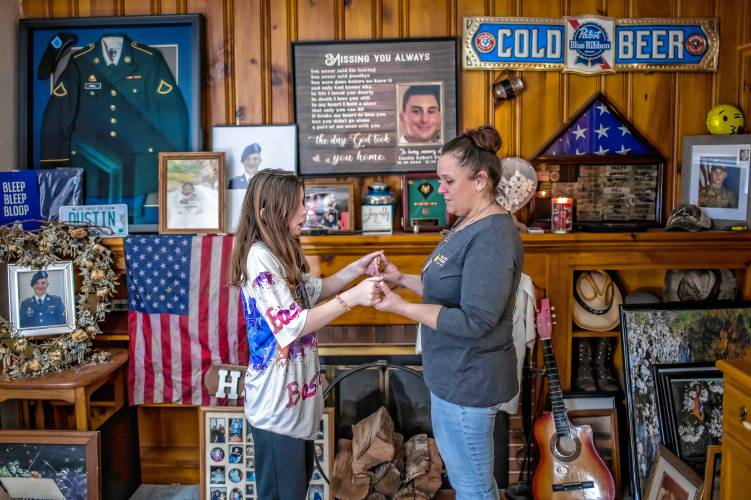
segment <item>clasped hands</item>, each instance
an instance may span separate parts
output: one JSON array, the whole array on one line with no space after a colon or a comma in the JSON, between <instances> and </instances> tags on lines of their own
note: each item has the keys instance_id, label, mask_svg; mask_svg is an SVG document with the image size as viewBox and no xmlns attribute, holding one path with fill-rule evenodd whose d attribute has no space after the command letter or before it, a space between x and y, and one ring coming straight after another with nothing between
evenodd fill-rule
<instances>
[{"instance_id":1,"label":"clasped hands","mask_svg":"<svg viewBox=\"0 0 751 500\"><path fill-rule=\"evenodd\" d=\"M370 276L345 292L354 305L370 306L380 311L397 312L401 304L405 303L404 299L392 291L388 283L398 284L403 275L395 264L390 261L382 250L364 256L349 265L353 275L360 276L364 274Z\"/></svg>"}]
</instances>

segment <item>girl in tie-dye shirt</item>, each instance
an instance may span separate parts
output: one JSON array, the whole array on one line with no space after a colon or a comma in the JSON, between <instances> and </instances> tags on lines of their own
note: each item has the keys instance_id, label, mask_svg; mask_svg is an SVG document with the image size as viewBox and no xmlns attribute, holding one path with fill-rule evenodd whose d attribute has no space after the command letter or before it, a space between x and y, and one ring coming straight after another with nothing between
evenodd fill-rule
<instances>
[{"instance_id":1,"label":"girl in tie-dye shirt","mask_svg":"<svg viewBox=\"0 0 751 500\"><path fill-rule=\"evenodd\" d=\"M327 325L356 305L371 306L381 299L380 278L369 278L338 294L350 282L363 274L373 259L381 255L380 251L362 257L331 276L323 279L311 277L299 240L306 214L302 179L288 172L279 170L262 170L252 178L245 197L231 261L230 280L241 289L248 335L250 359L245 380L245 415L250 424L255 446L257 496L264 499L297 500L304 498L313 469L313 440L318 430L323 404L320 385L316 330Z\"/></svg>"}]
</instances>

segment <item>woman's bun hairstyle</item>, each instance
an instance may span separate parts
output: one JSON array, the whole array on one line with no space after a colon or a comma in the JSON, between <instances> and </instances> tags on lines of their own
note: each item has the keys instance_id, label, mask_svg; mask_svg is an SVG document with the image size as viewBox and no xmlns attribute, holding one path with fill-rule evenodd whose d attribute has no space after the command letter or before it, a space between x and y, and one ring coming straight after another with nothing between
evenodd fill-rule
<instances>
[{"instance_id":1,"label":"woman's bun hairstyle","mask_svg":"<svg viewBox=\"0 0 751 500\"><path fill-rule=\"evenodd\" d=\"M501 179L501 162L497 155L502 145L502 140L496 129L490 125L484 125L478 128L469 129L445 144L441 150L441 154L451 154L455 156L461 166L467 168L470 172L470 178L475 178L480 171L485 171L488 175L492 196L495 197L495 190Z\"/></svg>"}]
</instances>

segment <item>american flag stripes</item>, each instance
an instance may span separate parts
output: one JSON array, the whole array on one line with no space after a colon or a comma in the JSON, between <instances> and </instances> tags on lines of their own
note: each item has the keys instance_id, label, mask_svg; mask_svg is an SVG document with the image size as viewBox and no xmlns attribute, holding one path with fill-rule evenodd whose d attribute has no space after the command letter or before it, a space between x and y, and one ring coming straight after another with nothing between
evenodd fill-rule
<instances>
[{"instance_id":1,"label":"american flag stripes","mask_svg":"<svg viewBox=\"0 0 751 500\"><path fill-rule=\"evenodd\" d=\"M215 405L218 401L204 388L203 377L210 366L217 363L246 364L248 354L245 323L238 290L227 286L229 262L233 243L233 236L208 236L198 237L181 235L137 236L127 237L124 242L127 274L129 307L128 318L130 341L129 395L130 404L161 403Z\"/></svg>"}]
</instances>

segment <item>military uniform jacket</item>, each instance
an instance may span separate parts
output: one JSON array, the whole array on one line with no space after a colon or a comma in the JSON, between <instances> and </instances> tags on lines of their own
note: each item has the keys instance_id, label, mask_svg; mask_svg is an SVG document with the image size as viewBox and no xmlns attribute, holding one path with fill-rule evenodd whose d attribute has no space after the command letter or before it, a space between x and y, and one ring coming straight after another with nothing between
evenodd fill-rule
<instances>
[{"instance_id":1,"label":"military uniform jacket","mask_svg":"<svg viewBox=\"0 0 751 500\"><path fill-rule=\"evenodd\" d=\"M737 197L734 192L724 187L720 187L718 188L711 185L700 187L699 194L699 205L704 207L717 208L737 208L738 204Z\"/></svg>"},{"instance_id":2,"label":"military uniform jacket","mask_svg":"<svg viewBox=\"0 0 751 500\"><path fill-rule=\"evenodd\" d=\"M39 304L36 295L25 299L21 303L19 312L21 328L36 327L56 325L62 325L66 323L65 307L63 302L60 297L47 294L41 304Z\"/></svg>"},{"instance_id":3,"label":"military uniform jacket","mask_svg":"<svg viewBox=\"0 0 751 500\"><path fill-rule=\"evenodd\" d=\"M85 168L86 198L125 198L156 192L158 185L158 153L165 151L186 151L188 147L188 113L184 100L171 72L160 51L133 41L124 35L109 34L73 54L68 65L56 83L43 117L41 137L41 158L43 166L69 166ZM122 47L116 64L108 65L103 48L112 37L122 39Z\"/></svg>"}]
</instances>

